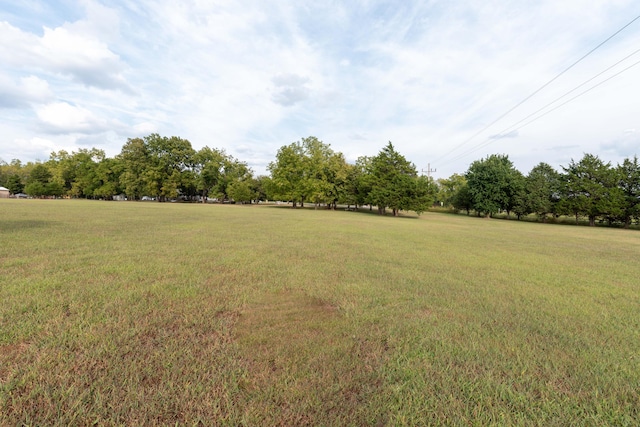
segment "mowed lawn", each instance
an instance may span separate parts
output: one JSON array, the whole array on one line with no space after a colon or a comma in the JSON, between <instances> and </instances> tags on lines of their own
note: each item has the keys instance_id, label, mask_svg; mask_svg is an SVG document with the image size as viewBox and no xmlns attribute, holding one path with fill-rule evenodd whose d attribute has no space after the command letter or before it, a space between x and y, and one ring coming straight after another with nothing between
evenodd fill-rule
<instances>
[{"instance_id":1,"label":"mowed lawn","mask_svg":"<svg viewBox=\"0 0 640 427\"><path fill-rule=\"evenodd\" d=\"M397 218L345 211L295 210L286 207L49 200L0 200L0 425L441 425L638 425L640 421L640 231L551 225L431 213Z\"/></svg>"}]
</instances>

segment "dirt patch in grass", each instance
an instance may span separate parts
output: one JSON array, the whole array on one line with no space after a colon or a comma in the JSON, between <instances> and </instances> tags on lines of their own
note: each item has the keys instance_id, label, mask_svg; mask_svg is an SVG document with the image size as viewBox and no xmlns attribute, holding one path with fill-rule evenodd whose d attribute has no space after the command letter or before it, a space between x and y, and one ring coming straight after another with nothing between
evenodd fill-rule
<instances>
[{"instance_id":1,"label":"dirt patch in grass","mask_svg":"<svg viewBox=\"0 0 640 427\"><path fill-rule=\"evenodd\" d=\"M375 414L370 405L372 395L380 390L383 382L378 373L381 365L386 360L389 347L386 341L359 334L351 329L337 307L325 301L305 295L302 291L287 291L269 294L245 309L239 318L235 333L246 374L239 386L242 396L245 418L250 424L255 423L274 425L325 425L348 423L375 425L385 422L383 414Z\"/></svg>"},{"instance_id":2,"label":"dirt patch in grass","mask_svg":"<svg viewBox=\"0 0 640 427\"><path fill-rule=\"evenodd\" d=\"M25 342L20 342L22 343L0 345L0 385L1 385L7 382L10 376L11 368L21 356L29 348L29 344Z\"/></svg>"}]
</instances>

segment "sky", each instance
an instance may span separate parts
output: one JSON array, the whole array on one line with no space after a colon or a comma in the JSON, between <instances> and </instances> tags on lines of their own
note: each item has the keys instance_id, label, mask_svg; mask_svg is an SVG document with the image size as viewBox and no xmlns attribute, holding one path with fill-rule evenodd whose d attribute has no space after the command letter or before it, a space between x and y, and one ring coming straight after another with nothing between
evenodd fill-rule
<instances>
[{"instance_id":1,"label":"sky","mask_svg":"<svg viewBox=\"0 0 640 427\"><path fill-rule=\"evenodd\" d=\"M206 146L221 149L249 165L256 174L264 174L280 147L313 135L353 162L360 156L375 156L389 141L421 172L440 179L466 171L471 163L492 154L506 154L523 174L542 161L558 169L590 152L613 165L640 153L640 64L640 18L640 3L636 0L516 0L350 1L176 0L0 0L0 160L46 161L53 151L98 148L113 158L129 139L156 133L188 139L196 150ZM598 48L592 50L627 24L626 28Z\"/></svg>"}]
</instances>

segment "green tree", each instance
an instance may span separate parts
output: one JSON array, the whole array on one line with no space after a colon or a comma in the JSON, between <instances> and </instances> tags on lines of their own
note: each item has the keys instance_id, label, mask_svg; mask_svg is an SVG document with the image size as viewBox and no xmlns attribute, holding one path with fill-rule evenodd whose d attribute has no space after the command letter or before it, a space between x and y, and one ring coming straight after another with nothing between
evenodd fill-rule
<instances>
[{"instance_id":1,"label":"green tree","mask_svg":"<svg viewBox=\"0 0 640 427\"><path fill-rule=\"evenodd\" d=\"M354 193L355 203L359 206L367 204L369 205L370 211L372 209L373 202L370 195L373 187L374 179L373 175L371 174L373 157L367 156L361 156L356 161L352 175L352 181L350 185Z\"/></svg>"},{"instance_id":2,"label":"green tree","mask_svg":"<svg viewBox=\"0 0 640 427\"><path fill-rule=\"evenodd\" d=\"M213 149L205 146L196 153L194 157L194 166L196 173L196 187L202 198L202 203L206 202L207 198L222 198L224 193L220 191L221 178L224 167L224 163L226 158L226 154L223 150Z\"/></svg>"},{"instance_id":3,"label":"green tree","mask_svg":"<svg viewBox=\"0 0 640 427\"><path fill-rule=\"evenodd\" d=\"M38 163L34 165L31 170L25 186L25 192L33 197L37 197L52 196L56 197L63 195L63 188L59 183L52 181L53 175L49 169L45 164Z\"/></svg>"},{"instance_id":4,"label":"green tree","mask_svg":"<svg viewBox=\"0 0 640 427\"><path fill-rule=\"evenodd\" d=\"M263 175L261 175L251 179L251 190L254 194L257 201L266 201L268 194L268 190L270 183L270 177Z\"/></svg>"},{"instance_id":5,"label":"green tree","mask_svg":"<svg viewBox=\"0 0 640 427\"><path fill-rule=\"evenodd\" d=\"M4 186L10 190L11 194L16 194L24 192L24 185L21 180L20 176L16 174L12 174L7 177Z\"/></svg>"},{"instance_id":6,"label":"green tree","mask_svg":"<svg viewBox=\"0 0 640 427\"><path fill-rule=\"evenodd\" d=\"M234 198L229 194L229 190L232 185L239 182L249 184L252 177L252 172L246 163L234 158L233 156L227 155L223 162L223 168L221 172L219 185L218 186L222 200L228 200ZM242 184L243 187L246 184Z\"/></svg>"},{"instance_id":7,"label":"green tree","mask_svg":"<svg viewBox=\"0 0 640 427\"><path fill-rule=\"evenodd\" d=\"M468 216L473 208L473 200L468 185L465 181L465 184L458 188L453 197L451 202L454 209L458 211L466 211Z\"/></svg>"},{"instance_id":8,"label":"green tree","mask_svg":"<svg viewBox=\"0 0 640 427\"><path fill-rule=\"evenodd\" d=\"M469 168L465 176L467 181L473 205L473 208L476 212L485 214L488 217L502 210L508 210L513 208L515 200L514 197L518 194L519 184L517 173L507 155L491 155L482 160L474 161Z\"/></svg>"},{"instance_id":9,"label":"green tree","mask_svg":"<svg viewBox=\"0 0 640 427\"><path fill-rule=\"evenodd\" d=\"M513 167L509 183L507 203L504 208L508 218L512 212L515 213L518 219L531 213L528 205L525 185L526 187L526 179L522 173Z\"/></svg>"},{"instance_id":10,"label":"green tree","mask_svg":"<svg viewBox=\"0 0 640 427\"><path fill-rule=\"evenodd\" d=\"M419 215L429 209L435 202L438 189L433 179L423 176L422 176L412 179L413 183L412 186L413 188L408 198L405 210L410 210L415 212Z\"/></svg>"},{"instance_id":11,"label":"green tree","mask_svg":"<svg viewBox=\"0 0 640 427\"><path fill-rule=\"evenodd\" d=\"M349 209L352 204L357 208L359 204L364 204L364 202L361 203L358 196L359 194L359 182L362 171L357 165L345 164L345 177L339 200L340 203L347 204Z\"/></svg>"},{"instance_id":12,"label":"green tree","mask_svg":"<svg viewBox=\"0 0 640 427\"><path fill-rule=\"evenodd\" d=\"M595 226L596 219L600 216L606 216L610 217L621 216L624 197L622 191L618 186L617 172L611 167L610 163L605 163L597 156L590 154L585 154L583 158L577 163L572 160L568 166L563 168L564 172L562 176L563 186L563 197L559 204L560 210L564 213L571 213L575 215L577 224L580 214L588 217L590 226Z\"/></svg>"},{"instance_id":13,"label":"green tree","mask_svg":"<svg viewBox=\"0 0 640 427\"><path fill-rule=\"evenodd\" d=\"M0 160L0 186L3 186L9 189L12 194L17 194L23 192L28 174L27 168L22 165L21 161L17 159L13 159L9 164Z\"/></svg>"},{"instance_id":14,"label":"green tree","mask_svg":"<svg viewBox=\"0 0 640 427\"><path fill-rule=\"evenodd\" d=\"M294 209L299 202L303 208L306 194L305 171L305 157L304 150L300 142L295 142L280 148L277 153L275 161L270 163L267 168L271 175L271 181L269 191L269 198L279 200L292 201Z\"/></svg>"},{"instance_id":15,"label":"green tree","mask_svg":"<svg viewBox=\"0 0 640 427\"><path fill-rule=\"evenodd\" d=\"M370 175L371 189L367 198L377 206L379 214L385 214L387 208L391 209L394 216L398 215L400 210L414 210L418 213L425 211L431 204L435 195L435 186L431 187L429 182L419 181L415 166L395 150L390 141L370 162L367 173Z\"/></svg>"},{"instance_id":16,"label":"green tree","mask_svg":"<svg viewBox=\"0 0 640 427\"><path fill-rule=\"evenodd\" d=\"M9 174L8 169L8 165L5 161L0 158L0 186L2 186L6 187Z\"/></svg>"},{"instance_id":17,"label":"green tree","mask_svg":"<svg viewBox=\"0 0 640 427\"><path fill-rule=\"evenodd\" d=\"M548 215L556 211L556 205L559 201L561 188L560 183L560 175L553 167L546 163L541 162L532 169L527 176L525 183L526 199L529 212L536 213L545 223Z\"/></svg>"},{"instance_id":18,"label":"green tree","mask_svg":"<svg viewBox=\"0 0 640 427\"><path fill-rule=\"evenodd\" d=\"M95 177L97 182L97 186L94 190L93 193L95 197L103 198L108 200L121 193L120 179L123 169L122 163L120 162L118 158L104 158L97 166L95 172Z\"/></svg>"},{"instance_id":19,"label":"green tree","mask_svg":"<svg viewBox=\"0 0 640 427\"><path fill-rule=\"evenodd\" d=\"M241 181L237 180L230 183L227 189L229 198L237 203L250 203L253 199L255 194L252 190L251 186L251 182L247 181Z\"/></svg>"},{"instance_id":20,"label":"green tree","mask_svg":"<svg viewBox=\"0 0 640 427\"><path fill-rule=\"evenodd\" d=\"M325 204L334 209L336 204L344 195L349 169L342 153L335 153L329 145L324 143L315 137L311 136L280 148L276 156L276 160L268 165L268 169L271 174L271 181L269 186L270 198L291 201L295 208L299 202L303 208L305 201L313 202L317 208L321 204Z\"/></svg>"},{"instance_id":21,"label":"green tree","mask_svg":"<svg viewBox=\"0 0 640 427\"><path fill-rule=\"evenodd\" d=\"M455 198L457 193L460 189L466 185L466 178L462 175L455 173L448 178L442 178L437 180L438 190L437 196L437 200L441 202L443 206L448 207L453 207L453 202Z\"/></svg>"},{"instance_id":22,"label":"green tree","mask_svg":"<svg viewBox=\"0 0 640 427\"><path fill-rule=\"evenodd\" d=\"M618 186L621 190L623 199L622 204L621 215L625 228L629 227L632 219L640 217L640 166L636 155L633 159L625 158L623 163L618 165L617 170L619 179Z\"/></svg>"},{"instance_id":23,"label":"green tree","mask_svg":"<svg viewBox=\"0 0 640 427\"><path fill-rule=\"evenodd\" d=\"M149 150L145 142L142 138L129 138L122 148L120 153L116 158L120 164L122 169L119 182L120 186L129 200L138 200L146 193L145 172L150 166L151 162Z\"/></svg>"},{"instance_id":24,"label":"green tree","mask_svg":"<svg viewBox=\"0 0 640 427\"><path fill-rule=\"evenodd\" d=\"M99 187L100 183L96 175L96 171L99 163L105 159L105 154L103 150L93 148L91 149L80 149L76 152L70 154L63 150L51 154L49 162L47 162L51 169L53 174L53 181L57 183L62 187L64 194L74 197L85 198L94 197L94 191Z\"/></svg>"},{"instance_id":25,"label":"green tree","mask_svg":"<svg viewBox=\"0 0 640 427\"><path fill-rule=\"evenodd\" d=\"M346 162L342 153L337 153L332 150L329 144L326 144L314 137L303 138L301 142L303 150L303 166L304 172L303 185L305 189L305 199L309 200L315 203L316 208L321 204L327 204L330 208L335 209L337 201L341 198L345 188L348 170Z\"/></svg>"},{"instance_id":26,"label":"green tree","mask_svg":"<svg viewBox=\"0 0 640 427\"><path fill-rule=\"evenodd\" d=\"M175 136L169 137L164 137L157 134L152 134L144 138L144 142L147 147L149 155L149 163L143 174L148 191L160 201L178 197L183 184L188 183L183 173L193 167L193 160L195 153L189 141Z\"/></svg>"}]
</instances>

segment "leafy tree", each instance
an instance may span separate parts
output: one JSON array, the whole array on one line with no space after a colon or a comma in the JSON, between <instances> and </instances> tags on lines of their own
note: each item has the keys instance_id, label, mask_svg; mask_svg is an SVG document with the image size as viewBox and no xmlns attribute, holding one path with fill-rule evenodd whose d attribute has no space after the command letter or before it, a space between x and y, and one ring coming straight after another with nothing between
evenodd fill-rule
<instances>
[{"instance_id":1,"label":"leafy tree","mask_svg":"<svg viewBox=\"0 0 640 427\"><path fill-rule=\"evenodd\" d=\"M507 210L514 207L514 197L518 192L519 184L516 170L511 162L506 155L491 155L485 159L473 162L466 173L466 177L473 205L473 208L476 212L483 213L488 217L502 210Z\"/></svg>"},{"instance_id":2,"label":"leafy tree","mask_svg":"<svg viewBox=\"0 0 640 427\"><path fill-rule=\"evenodd\" d=\"M80 149L76 152L70 154L63 150L51 154L50 159L48 163L54 175L53 180L59 184L63 189L64 193L69 196L82 198L93 197L95 189L99 187L100 183L96 176L96 170L99 163L105 159L105 154L103 150L93 149Z\"/></svg>"},{"instance_id":3,"label":"leafy tree","mask_svg":"<svg viewBox=\"0 0 640 427\"><path fill-rule=\"evenodd\" d=\"M120 176L120 185L129 200L138 200L146 193L145 173L151 163L149 150L145 142L142 138L129 138L123 147L120 154L116 157L122 168L122 172Z\"/></svg>"},{"instance_id":4,"label":"leafy tree","mask_svg":"<svg viewBox=\"0 0 640 427\"><path fill-rule=\"evenodd\" d=\"M371 174L373 159L373 157L361 156L356 160L356 164L354 165L353 178L352 176L353 182L351 183L355 198L356 205L363 205L368 204L371 210L373 203L371 197L371 192L373 187L374 179L373 175Z\"/></svg>"},{"instance_id":5,"label":"leafy tree","mask_svg":"<svg viewBox=\"0 0 640 427\"><path fill-rule=\"evenodd\" d=\"M425 211L433 201L435 194L435 187L430 188L430 182L420 182L414 165L406 160L406 158L396 151L390 141L371 161L368 172L371 180L371 189L368 197L371 203L377 205L379 214L385 214L387 208L391 209L394 216L398 215L400 210L414 210L418 213Z\"/></svg>"},{"instance_id":6,"label":"leafy tree","mask_svg":"<svg viewBox=\"0 0 640 427\"><path fill-rule=\"evenodd\" d=\"M314 137L308 137L301 140L304 156L303 160L304 174L303 184L305 188L305 198L315 203L316 208L323 203L334 209L338 200L342 197L346 183L348 171L347 164L342 153L336 153L326 144Z\"/></svg>"},{"instance_id":7,"label":"leafy tree","mask_svg":"<svg viewBox=\"0 0 640 427\"><path fill-rule=\"evenodd\" d=\"M346 173L339 200L340 203L347 204L349 208L352 205L357 206L364 203L359 196L359 183L361 178L362 170L358 165L345 164Z\"/></svg>"},{"instance_id":8,"label":"leafy tree","mask_svg":"<svg viewBox=\"0 0 640 427\"><path fill-rule=\"evenodd\" d=\"M465 182L455 193L451 202L455 210L462 211L466 211L468 216L473 208L473 200L469 188L468 184Z\"/></svg>"},{"instance_id":9,"label":"leafy tree","mask_svg":"<svg viewBox=\"0 0 640 427\"><path fill-rule=\"evenodd\" d=\"M122 165L123 172L120 176L120 182L125 193L130 199L138 199L144 194L155 196L158 201L164 201L168 199L177 197L185 190L195 183L191 172L194 168L194 161L195 153L189 141L175 136L171 137L164 137L157 134L152 134L143 138L129 139L123 148L118 158Z\"/></svg>"},{"instance_id":10,"label":"leafy tree","mask_svg":"<svg viewBox=\"0 0 640 427\"><path fill-rule=\"evenodd\" d=\"M48 194L47 190L46 185L39 181L31 181L26 184L24 190L29 196L36 197L42 197Z\"/></svg>"},{"instance_id":11,"label":"leafy tree","mask_svg":"<svg viewBox=\"0 0 640 427\"><path fill-rule=\"evenodd\" d=\"M194 168L196 172L196 187L198 191L202 196L202 201L205 202L207 198L223 198L222 193L219 188L221 181L221 176L223 171L226 154L224 151L210 148L206 145L196 153L194 157Z\"/></svg>"},{"instance_id":12,"label":"leafy tree","mask_svg":"<svg viewBox=\"0 0 640 427\"><path fill-rule=\"evenodd\" d=\"M16 194L24 192L24 186L19 175L15 174L11 174L13 175L8 175L3 186L4 186L10 190L11 194Z\"/></svg>"},{"instance_id":13,"label":"leafy tree","mask_svg":"<svg viewBox=\"0 0 640 427\"><path fill-rule=\"evenodd\" d=\"M583 158L577 163L572 160L568 166L564 167L563 182L564 195L559 205L562 212L575 214L577 223L580 214L588 217L590 226L595 226L595 222L598 217L604 215L612 217L621 216L624 197L622 191L618 186L618 181L616 172L609 163L605 163L597 156L590 154L585 154Z\"/></svg>"},{"instance_id":14,"label":"leafy tree","mask_svg":"<svg viewBox=\"0 0 640 427\"><path fill-rule=\"evenodd\" d=\"M466 185L466 180L464 176L456 173L447 178L442 178L437 180L438 189L437 200L441 202L443 206L448 207L452 207L455 198L457 193L460 189Z\"/></svg>"},{"instance_id":15,"label":"leafy tree","mask_svg":"<svg viewBox=\"0 0 640 427\"><path fill-rule=\"evenodd\" d=\"M46 165L38 163L31 169L30 174L24 189L26 193L33 197L54 196L61 196L63 193L63 189L60 184L52 180L53 175Z\"/></svg>"},{"instance_id":16,"label":"leafy tree","mask_svg":"<svg viewBox=\"0 0 640 427\"><path fill-rule=\"evenodd\" d=\"M437 186L432 178L421 176L413 179L413 188L407 201L406 210L411 210L415 212L419 215L429 209L433 205L436 198L437 190Z\"/></svg>"},{"instance_id":17,"label":"leafy tree","mask_svg":"<svg viewBox=\"0 0 640 427\"><path fill-rule=\"evenodd\" d=\"M636 218L640 217L640 165L637 156L634 156L633 160L627 158L619 165L617 169L619 180L618 185L622 192L623 199L622 204L621 215L625 228L629 228L632 218Z\"/></svg>"},{"instance_id":18,"label":"leafy tree","mask_svg":"<svg viewBox=\"0 0 640 427\"><path fill-rule=\"evenodd\" d=\"M535 213L545 222L548 214L555 212L560 196L560 176L556 170L547 163L541 162L532 169L526 177L525 188L527 199L528 211Z\"/></svg>"},{"instance_id":19,"label":"leafy tree","mask_svg":"<svg viewBox=\"0 0 640 427\"><path fill-rule=\"evenodd\" d=\"M229 189L232 184L240 182L247 183L248 186L253 175L252 174L251 170L246 163L234 158L233 156L227 155L224 160L223 167L218 188L223 200L228 200L233 198L229 193Z\"/></svg>"},{"instance_id":20,"label":"leafy tree","mask_svg":"<svg viewBox=\"0 0 640 427\"><path fill-rule=\"evenodd\" d=\"M276 160L268 165L267 169L271 173L270 198L293 202L294 209L299 202L303 208L305 199L304 176L305 178L304 161L304 154L302 145L298 141L294 143L281 147L276 154Z\"/></svg>"},{"instance_id":21,"label":"leafy tree","mask_svg":"<svg viewBox=\"0 0 640 427\"><path fill-rule=\"evenodd\" d=\"M2 186L6 187L7 179L9 175L8 172L7 168L8 164L3 160L0 157L0 186Z\"/></svg>"},{"instance_id":22,"label":"leafy tree","mask_svg":"<svg viewBox=\"0 0 640 427\"><path fill-rule=\"evenodd\" d=\"M144 138L144 142L147 147L149 155L149 162L144 172L144 178L150 194L156 197L158 201L164 201L170 198L176 198L180 193L180 189L184 183L182 172L186 171L192 167L195 153L189 141L175 136L169 137L163 137L157 134L152 134Z\"/></svg>"},{"instance_id":23,"label":"leafy tree","mask_svg":"<svg viewBox=\"0 0 640 427\"><path fill-rule=\"evenodd\" d=\"M513 169L510 184L510 193L507 204L505 208L508 217L512 211L517 215L518 220L520 220L522 216L526 216L531 212L526 191L526 179L519 170Z\"/></svg>"},{"instance_id":24,"label":"leafy tree","mask_svg":"<svg viewBox=\"0 0 640 427\"><path fill-rule=\"evenodd\" d=\"M336 153L327 145L315 137L311 136L280 148L276 156L276 161L269 164L268 169L272 175L269 187L269 198L292 201L295 208L299 202L303 208L305 200L315 203L316 208L323 203L334 208L338 200L344 197L345 187L349 169L342 153Z\"/></svg>"},{"instance_id":25,"label":"leafy tree","mask_svg":"<svg viewBox=\"0 0 640 427\"><path fill-rule=\"evenodd\" d=\"M52 152L49 161L46 163L52 172L52 179L54 180L62 187L65 194L69 194L75 178L75 172L72 165L71 156L66 150L61 150L58 152Z\"/></svg>"},{"instance_id":26,"label":"leafy tree","mask_svg":"<svg viewBox=\"0 0 640 427\"><path fill-rule=\"evenodd\" d=\"M247 181L241 181L237 180L232 182L228 185L228 194L230 199L238 203L249 203L253 199L255 194L251 188L251 182Z\"/></svg>"},{"instance_id":27,"label":"leafy tree","mask_svg":"<svg viewBox=\"0 0 640 427\"><path fill-rule=\"evenodd\" d=\"M268 190L270 182L270 177L261 175L251 179L251 189L257 201L267 201Z\"/></svg>"},{"instance_id":28,"label":"leafy tree","mask_svg":"<svg viewBox=\"0 0 640 427\"><path fill-rule=\"evenodd\" d=\"M97 186L93 192L94 196L97 197L107 199L111 199L116 195L121 193L120 178L123 168L122 163L116 158L105 158L96 166L95 175Z\"/></svg>"},{"instance_id":29,"label":"leafy tree","mask_svg":"<svg viewBox=\"0 0 640 427\"><path fill-rule=\"evenodd\" d=\"M20 193L24 191L24 185L28 176L28 169L22 165L21 161L17 159L14 159L9 163L0 160L0 186L3 186L9 189L12 194Z\"/></svg>"}]
</instances>

